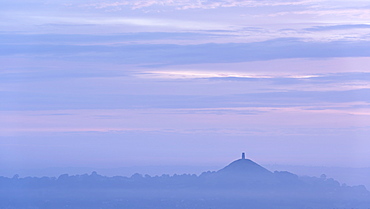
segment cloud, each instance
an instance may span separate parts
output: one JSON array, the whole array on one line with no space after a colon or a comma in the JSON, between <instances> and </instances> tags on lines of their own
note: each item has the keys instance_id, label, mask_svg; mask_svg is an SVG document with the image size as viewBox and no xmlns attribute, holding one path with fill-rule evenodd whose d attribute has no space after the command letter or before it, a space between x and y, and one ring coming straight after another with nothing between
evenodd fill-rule
<instances>
[{"instance_id":1,"label":"cloud","mask_svg":"<svg viewBox=\"0 0 370 209\"><path fill-rule=\"evenodd\" d=\"M317 26L309 28L307 28L304 30L311 31L325 31L338 30L342 30L359 29L366 29L370 28L370 25L368 24L350 24L346 25L337 25L321 26Z\"/></svg>"},{"instance_id":2,"label":"cloud","mask_svg":"<svg viewBox=\"0 0 370 209\"><path fill-rule=\"evenodd\" d=\"M95 87L95 92L83 91L83 89L88 87L89 80L84 81L82 84L74 84L70 82L61 82L48 86L49 89L42 90L42 86L31 83L27 85L23 84L24 88L17 91L4 91L0 92L1 98L6 98L0 105L0 110L39 110L92 109L140 109L161 108L165 109L188 108L219 108L252 107L292 107L312 105L319 106L325 103L338 103L361 102L370 103L370 88L349 88L349 91L342 87L343 83L331 83L333 87L329 90L319 86L317 83L313 82L307 85L307 81L296 80L296 83L283 85L274 83L280 79L275 79L271 80L256 80L252 82L230 84L230 81L218 82L215 84L211 81L205 82L204 88L212 86L212 89L203 89L196 81L190 84L198 85L190 90L202 91L202 94L187 92L179 92L176 94L168 94L163 90L163 86L159 86L154 83L142 82L146 84L138 90L146 90L146 94L142 93L133 94L129 89L134 89L135 85L114 85L101 89ZM189 83L182 86L179 84L166 84L167 88L176 88L176 86L181 86L181 88L189 87ZM115 87L122 88L130 88L124 92L113 91ZM255 89L249 90L248 86L258 86L259 92ZM158 88L152 92L150 88ZM67 87L61 87L67 84L71 85ZM209 92L217 92L212 94L206 94ZM246 88L241 91L237 88ZM222 90L227 87L229 91ZM223 94L216 94L223 91Z\"/></svg>"},{"instance_id":3,"label":"cloud","mask_svg":"<svg viewBox=\"0 0 370 209\"><path fill-rule=\"evenodd\" d=\"M292 58L322 58L345 57L370 57L370 42L366 41L344 41L322 42L308 42L297 39L277 39L268 41L249 43L204 44L192 45L159 44L107 45L87 45L47 44L20 45L16 44L1 44L2 51L0 53L1 56L13 55L46 56L52 58L61 58L67 60L93 61L104 62L112 62L116 63L149 65L153 64L158 65L190 64L199 63L222 63L243 62L263 60L285 59Z\"/></svg>"},{"instance_id":4,"label":"cloud","mask_svg":"<svg viewBox=\"0 0 370 209\"><path fill-rule=\"evenodd\" d=\"M273 0L261 1L252 0L248 1L230 0L221 0L213 1L207 0L203 1L191 0L179 0L175 1L171 0L160 0L162 1L154 0L146 0L126 1L122 1L98 3L86 4L83 6L93 7L101 9L116 7L129 7L133 9L141 9L151 7L174 7L177 9L212 9L226 7L250 7L283 6L287 6L304 5L312 3L313 1L304 0L294 1L287 0L271 1Z\"/></svg>"},{"instance_id":5,"label":"cloud","mask_svg":"<svg viewBox=\"0 0 370 209\"><path fill-rule=\"evenodd\" d=\"M309 104L298 106L255 106L212 108L181 108L165 109L161 108L143 109L82 109L27 111L0 111L4 117L0 118L0 136L23 136L43 133L56 135L65 134L73 134L77 139L83 133L98 134L130 134L140 133L155 134L206 134L209 138L209 134L244 135L256 136L261 135L281 136L294 135L310 136L323 134L333 135L332 129L347 129L334 133L339 134L345 132L356 131L370 125L369 103L351 102L348 103L323 103L319 105ZM138 140L135 138L120 138L120 140ZM64 114L54 115L55 112ZM104 115L104 120L99 116ZM358 123L360 119L362 123Z\"/></svg>"},{"instance_id":6,"label":"cloud","mask_svg":"<svg viewBox=\"0 0 370 209\"><path fill-rule=\"evenodd\" d=\"M142 74L143 77L147 76L156 78L181 79L185 79L206 78L228 78L232 79L241 78L250 79L267 78L271 78L271 76L267 75L261 75L255 74L226 71L222 72L196 71L147 71Z\"/></svg>"},{"instance_id":7,"label":"cloud","mask_svg":"<svg viewBox=\"0 0 370 209\"><path fill-rule=\"evenodd\" d=\"M117 25L140 26L144 26L164 28L189 29L198 30L205 30L224 29L225 26L215 22L211 22L183 20L179 20L171 18L159 18L153 17L149 18L141 17L122 17L122 16L98 18L96 17L90 17L88 18L80 16L76 16L72 15L68 17L60 16L45 16L33 15L28 17L29 19L34 21L41 25L54 24L60 24L64 25L68 24L73 25L77 24L78 25Z\"/></svg>"},{"instance_id":8,"label":"cloud","mask_svg":"<svg viewBox=\"0 0 370 209\"><path fill-rule=\"evenodd\" d=\"M137 76L141 78L148 78L155 79L166 80L204 79L212 81L229 82L235 82L241 85L244 83L256 84L273 85L276 90L282 87L286 90L304 90L308 88L317 91L340 91L370 88L370 74L365 72L331 73L327 74L321 73L314 74L307 72L299 72L291 71L290 73L284 72L268 73L270 72L252 72L234 71L230 70L226 71L185 71L181 70L165 71L154 71L156 70L138 74Z\"/></svg>"},{"instance_id":9,"label":"cloud","mask_svg":"<svg viewBox=\"0 0 370 209\"><path fill-rule=\"evenodd\" d=\"M317 9L309 9L293 11L272 13L267 16L269 16L273 17L289 15L297 15L301 16L302 15L314 15L314 16L323 18L324 16L331 17L328 19L329 21L332 17L329 16L335 16L348 19L357 20L365 20L367 21L370 17L370 9L368 8L359 8L349 9L345 8L341 9L333 9L319 8Z\"/></svg>"},{"instance_id":10,"label":"cloud","mask_svg":"<svg viewBox=\"0 0 370 209\"><path fill-rule=\"evenodd\" d=\"M126 33L105 35L85 34L0 34L0 44L18 44L16 45L24 44L28 45L43 44L55 44L60 43L74 45L101 45L105 44L110 45L123 43L128 44L135 42L146 41L163 40L167 41L174 40L184 40L207 39L218 37L230 37L231 35L220 34L228 31L208 31L203 32L148 32Z\"/></svg>"}]
</instances>

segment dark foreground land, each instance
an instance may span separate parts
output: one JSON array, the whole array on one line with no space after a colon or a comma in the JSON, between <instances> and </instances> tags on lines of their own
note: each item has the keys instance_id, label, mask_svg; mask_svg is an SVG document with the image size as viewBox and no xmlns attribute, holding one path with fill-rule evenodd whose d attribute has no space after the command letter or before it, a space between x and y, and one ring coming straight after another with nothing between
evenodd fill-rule
<instances>
[{"instance_id":1,"label":"dark foreground land","mask_svg":"<svg viewBox=\"0 0 370 209\"><path fill-rule=\"evenodd\" d=\"M319 178L313 177L300 177L288 172L271 172L248 159L240 159L216 172L205 172L198 176L185 174L172 176L166 175L152 177L136 174L130 177L107 177L99 175L95 172L91 174L71 176L65 174L55 178L44 177L39 179L30 177L22 178L15 177L11 178L0 177L0 209L14 209L86 209L151 209L155 208L168 209L178 208L183 209L240 209L246 208L257 209L365 209L370 209L370 192L363 186L350 187L345 185L341 185L336 181L323 176Z\"/></svg>"}]
</instances>

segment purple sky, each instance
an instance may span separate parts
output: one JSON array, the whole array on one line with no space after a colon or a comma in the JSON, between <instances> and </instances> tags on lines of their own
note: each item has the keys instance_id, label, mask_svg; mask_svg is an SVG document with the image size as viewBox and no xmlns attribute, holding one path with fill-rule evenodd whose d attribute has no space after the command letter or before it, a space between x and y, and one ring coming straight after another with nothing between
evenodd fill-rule
<instances>
[{"instance_id":1,"label":"purple sky","mask_svg":"<svg viewBox=\"0 0 370 209\"><path fill-rule=\"evenodd\" d=\"M104 1L94 0L13 0L0 2L0 64L0 167L7 168L86 167L111 168L129 166L170 165L185 166L189 165L206 166L224 165L244 151L247 157L263 164L369 167L370 157L368 150L370 146L370 4L367 0L336 1L330 0L253 0L249 1L227 0L208 1L186 0L111 0Z\"/></svg>"}]
</instances>

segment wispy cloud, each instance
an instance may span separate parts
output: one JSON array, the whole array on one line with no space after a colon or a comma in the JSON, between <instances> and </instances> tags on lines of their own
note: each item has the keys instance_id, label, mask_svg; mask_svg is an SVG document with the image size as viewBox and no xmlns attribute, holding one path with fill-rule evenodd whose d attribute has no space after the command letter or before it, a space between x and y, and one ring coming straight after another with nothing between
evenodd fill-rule
<instances>
[{"instance_id":1,"label":"wispy cloud","mask_svg":"<svg viewBox=\"0 0 370 209\"><path fill-rule=\"evenodd\" d=\"M326 16L329 22L336 22L333 17L328 17L331 16L341 17L341 20L348 21L352 18L352 22L354 20L360 21L363 20L367 21L370 17L370 9L368 8L343 9L327 9L323 8L321 9L312 9L297 11L281 12L269 14L269 16L274 17L278 16L295 15L313 15L317 17L322 17Z\"/></svg>"},{"instance_id":2,"label":"wispy cloud","mask_svg":"<svg viewBox=\"0 0 370 209\"><path fill-rule=\"evenodd\" d=\"M106 8L127 6L133 9L139 9L151 7L155 6L160 7L174 7L177 9L212 9L226 7L255 7L278 6L286 6L303 5L310 4L316 1L310 0L306 0L292 1L288 0L270 1L272 0L265 1L247 0L249 1L229 0L221 0L213 1L205 0L207 1L187 0L181 0L177 1L169 0L160 0L162 1L154 0L149 0L127 1L123 1L119 1L108 3L110 2L87 4L83 6L88 6L98 8Z\"/></svg>"},{"instance_id":3,"label":"wispy cloud","mask_svg":"<svg viewBox=\"0 0 370 209\"><path fill-rule=\"evenodd\" d=\"M146 71L148 72L143 72L143 74L139 74L139 76L147 76L157 78L181 79L186 79L205 78L257 78L273 78L269 75L264 75L252 74L236 72L227 71L223 72L195 71Z\"/></svg>"},{"instance_id":4,"label":"wispy cloud","mask_svg":"<svg viewBox=\"0 0 370 209\"><path fill-rule=\"evenodd\" d=\"M50 15L46 16L36 15L28 15L29 21L32 21L40 25L54 24L58 24L81 25L128 25L139 26L160 27L165 28L167 27L172 28L183 29L204 30L225 29L226 27L219 23L202 21L193 21L177 19L159 18L151 17L153 18L133 17L124 17L120 16L112 17L90 17L74 16L72 15L68 17L62 16L54 16Z\"/></svg>"},{"instance_id":5,"label":"wispy cloud","mask_svg":"<svg viewBox=\"0 0 370 209\"><path fill-rule=\"evenodd\" d=\"M304 30L311 31L325 31L338 30L342 30L359 29L368 29L370 28L370 24L349 24L345 25L334 25L322 26L318 26L307 28Z\"/></svg>"},{"instance_id":6,"label":"wispy cloud","mask_svg":"<svg viewBox=\"0 0 370 209\"><path fill-rule=\"evenodd\" d=\"M308 42L304 40L293 38L287 39L275 39L266 41L249 43L198 44L194 45L162 44L133 44L111 45L95 45L55 44L35 44L29 45L7 44L1 44L2 50L0 55L5 56L14 55L41 56L45 56L68 60L97 60L103 62L111 62L128 64L155 65L161 66L166 65L206 63L223 63L246 62L265 60L301 58L323 58L346 57L370 57L370 52L368 49L370 45L370 41L352 41Z\"/></svg>"},{"instance_id":7,"label":"wispy cloud","mask_svg":"<svg viewBox=\"0 0 370 209\"><path fill-rule=\"evenodd\" d=\"M0 127L1 136L18 135L23 135L29 133L74 133L99 132L106 133L113 132L130 133L140 132L153 133L157 132L166 133L192 133L192 130L197 130L197 133L218 133L222 132L232 134L257 134L251 129L260 130L266 134L271 134L278 130L283 125L287 131L290 128L298 130L289 132L300 135L301 129L318 128L344 128L352 125L352 129L362 127L370 122L369 112L370 106L370 102L347 102L339 103L328 102L324 103L320 103L297 106L268 106L230 107L212 108L206 107L202 108L148 109L137 109L133 110L121 109L93 109L41 111L4 111L0 112L6 117L0 119L1 129ZM356 120L363 120L363 124L356 125ZM102 120L99 115L110 116ZM285 135L290 133L279 133L279 135ZM325 119L321 118L324 114ZM56 115L55 113L64 113Z\"/></svg>"}]
</instances>

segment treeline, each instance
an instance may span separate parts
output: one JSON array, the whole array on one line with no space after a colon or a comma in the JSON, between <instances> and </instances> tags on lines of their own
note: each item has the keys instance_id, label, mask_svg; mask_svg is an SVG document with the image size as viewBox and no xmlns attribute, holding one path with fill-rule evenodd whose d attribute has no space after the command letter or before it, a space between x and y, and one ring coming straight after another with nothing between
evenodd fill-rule
<instances>
[{"instance_id":1,"label":"treeline","mask_svg":"<svg viewBox=\"0 0 370 209\"><path fill-rule=\"evenodd\" d=\"M154 208L172 209L177 208L184 209L188 208L197 209L212 208L219 209L256 208L293 209L314 208L333 208L348 209L346 208L370 209L370 192L363 186L347 186L325 176L317 177L301 177L288 172L276 172L264 175L245 175L245 173L229 172L205 172L200 175L191 174L154 176L135 174L130 177L117 176L109 177L100 175L94 171L90 174L76 175L63 174L58 177L27 177L21 178L16 175L12 178L0 177L0 208L15 209L42 209L73 208L110 209L129 208L133 209Z\"/></svg>"}]
</instances>

